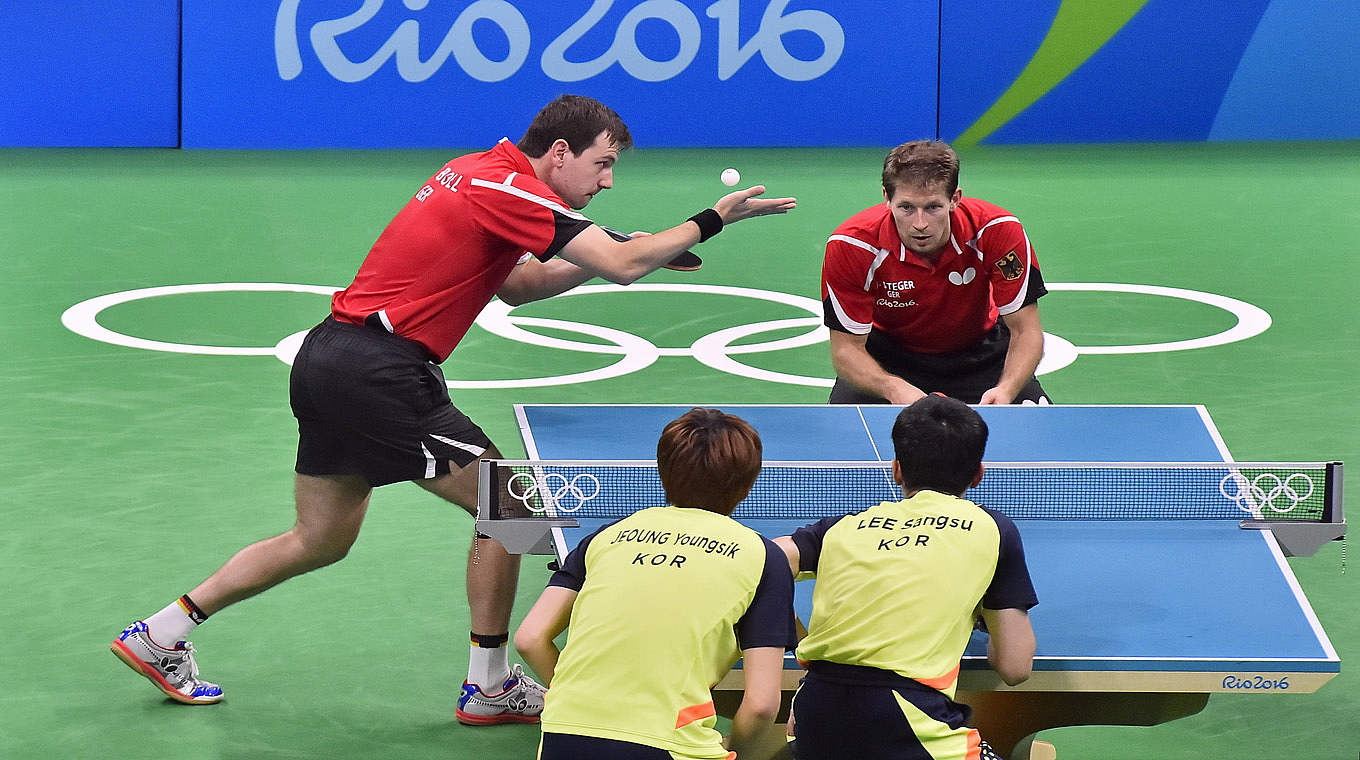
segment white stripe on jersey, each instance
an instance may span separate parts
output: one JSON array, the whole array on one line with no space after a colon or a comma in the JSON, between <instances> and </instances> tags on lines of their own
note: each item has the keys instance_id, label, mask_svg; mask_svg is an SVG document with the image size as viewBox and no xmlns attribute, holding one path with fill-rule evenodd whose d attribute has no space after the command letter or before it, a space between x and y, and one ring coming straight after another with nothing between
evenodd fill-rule
<instances>
[{"instance_id":1,"label":"white stripe on jersey","mask_svg":"<svg viewBox=\"0 0 1360 760\"><path fill-rule=\"evenodd\" d=\"M977 231L973 239L975 241L979 239L984 231L993 225L1004 222L1014 222L1019 223L1019 220L1013 216L1001 216L990 221Z\"/></svg>"},{"instance_id":2,"label":"white stripe on jersey","mask_svg":"<svg viewBox=\"0 0 1360 760\"><path fill-rule=\"evenodd\" d=\"M1024 266L1024 278L1015 298L1007 304L998 306L999 315L1004 316L1013 313L1021 308L1027 295L1030 266L1032 259L1032 250L1027 236L1022 227L1021 231L1025 243ZM1014 222L1019 224L1019 220L1013 216L1002 216L991 220L980 228L967 244L976 252L979 259L983 259L983 253L977 246L983 233L992 226L1004 222Z\"/></svg>"},{"instance_id":3,"label":"white stripe on jersey","mask_svg":"<svg viewBox=\"0 0 1360 760\"><path fill-rule=\"evenodd\" d=\"M855 321L849 318L842 307L829 284L827 287L828 297L830 301L835 315L839 321L842 327L846 328L847 332L858 335L865 335L869 333L872 327L872 323L863 323Z\"/></svg>"},{"instance_id":4,"label":"white stripe on jersey","mask_svg":"<svg viewBox=\"0 0 1360 760\"><path fill-rule=\"evenodd\" d=\"M881 249L864 241L844 235L832 235L827 241L841 241L860 248L874 255L874 260L868 271L864 286L866 292L870 290L875 273L889 254L886 249Z\"/></svg>"},{"instance_id":5,"label":"white stripe on jersey","mask_svg":"<svg viewBox=\"0 0 1360 760\"><path fill-rule=\"evenodd\" d=\"M555 212L576 220L585 221L590 221L588 218L574 211L570 210L555 202L516 187L508 183L516 175L512 172L502 184L486 180L474 178L470 181L472 185L489 189L500 191L543 206Z\"/></svg>"},{"instance_id":6,"label":"white stripe on jersey","mask_svg":"<svg viewBox=\"0 0 1360 760\"><path fill-rule=\"evenodd\" d=\"M998 307L999 315L1004 316L1018 311L1024 303L1028 289L1028 283L1032 258L1032 247L1028 239L1027 233L1022 230L1025 245L1024 264L1024 278L1018 290L1015 298L1007 304Z\"/></svg>"}]
</instances>

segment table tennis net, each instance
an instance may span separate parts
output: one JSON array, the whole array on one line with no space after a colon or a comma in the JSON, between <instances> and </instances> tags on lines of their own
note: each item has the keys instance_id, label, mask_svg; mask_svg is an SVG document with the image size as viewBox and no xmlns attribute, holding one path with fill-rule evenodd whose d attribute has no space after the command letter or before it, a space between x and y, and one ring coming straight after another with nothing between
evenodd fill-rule
<instances>
[{"instance_id":1,"label":"table tennis net","mask_svg":"<svg viewBox=\"0 0 1360 760\"><path fill-rule=\"evenodd\" d=\"M1018 519L1164 520L1173 519L1249 519L1315 521L1339 521L1340 463L988 463L984 480L964 495L970 500ZM483 462L480 513L486 520L550 516L599 519L621 517L643 508L668 504L654 461L576 461L490 460ZM891 465L878 462L765 462L751 493L733 512L735 519L810 519L859 512L879 503L903 498L901 489L892 482Z\"/></svg>"}]
</instances>

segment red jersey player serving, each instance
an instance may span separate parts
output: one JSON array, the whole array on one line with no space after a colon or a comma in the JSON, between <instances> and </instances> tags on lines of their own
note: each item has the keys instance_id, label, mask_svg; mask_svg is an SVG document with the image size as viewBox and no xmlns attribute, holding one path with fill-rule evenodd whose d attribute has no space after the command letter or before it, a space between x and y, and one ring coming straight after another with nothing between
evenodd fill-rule
<instances>
[{"instance_id":1,"label":"red jersey player serving","mask_svg":"<svg viewBox=\"0 0 1360 760\"><path fill-rule=\"evenodd\" d=\"M114 653L175 701L205 705L222 700L222 688L201 678L187 635L210 615L285 580L343 559L358 535L374 487L407 480L471 512L476 503L476 459L501 455L481 429L452 404L439 364L449 357L484 306L495 296L515 305L561 293L595 276L625 285L671 262L678 254L718 233L725 224L793 209L794 198L761 199L761 185L730 193L683 223L655 234L619 240L577 212L613 183L612 167L632 138L617 113L591 98L565 95L541 109L518 144L503 140L490 150L455 158L420 186L374 244L351 285L333 297L331 315L308 334L294 360L289 398L300 429L295 479L296 523L290 531L245 547L194 589L160 611L127 627L111 645ZM467 566L467 592L471 615L471 656L456 715L464 723L538 722L544 689L506 659L508 628L520 562L490 538L476 536Z\"/></svg>"},{"instance_id":2,"label":"red jersey player serving","mask_svg":"<svg viewBox=\"0 0 1360 760\"><path fill-rule=\"evenodd\" d=\"M1045 403L1049 402L1034 375L1044 347L1037 302L1046 292L1029 240L1019 221L1004 209L976 198L964 197L958 187L959 157L948 145L937 141L916 141L897 146L886 156L882 177L884 203L857 213L838 227L827 241L822 278L825 323L831 330L831 358L838 377L830 396L830 403L910 403L928 393L938 392L972 404Z\"/></svg>"}]
</instances>

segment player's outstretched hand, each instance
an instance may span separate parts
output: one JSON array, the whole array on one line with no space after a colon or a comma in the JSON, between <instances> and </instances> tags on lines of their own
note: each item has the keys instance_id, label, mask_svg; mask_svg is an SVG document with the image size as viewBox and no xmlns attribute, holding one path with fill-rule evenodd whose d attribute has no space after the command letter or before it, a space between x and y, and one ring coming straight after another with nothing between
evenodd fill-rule
<instances>
[{"instance_id":1,"label":"player's outstretched hand","mask_svg":"<svg viewBox=\"0 0 1360 760\"><path fill-rule=\"evenodd\" d=\"M756 198L765 192L766 188L762 184L734 192L721 198L713 207L722 218L725 225L757 216L786 213L796 207L796 199L791 197L779 198Z\"/></svg>"}]
</instances>

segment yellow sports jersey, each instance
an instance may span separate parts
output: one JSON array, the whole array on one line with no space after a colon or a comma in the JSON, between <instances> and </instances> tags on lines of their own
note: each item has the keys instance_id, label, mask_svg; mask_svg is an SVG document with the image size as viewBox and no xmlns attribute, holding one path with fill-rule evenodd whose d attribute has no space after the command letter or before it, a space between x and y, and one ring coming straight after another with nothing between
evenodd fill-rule
<instances>
[{"instance_id":1,"label":"yellow sports jersey","mask_svg":"<svg viewBox=\"0 0 1360 760\"><path fill-rule=\"evenodd\" d=\"M1037 602L1026 568L1018 531L1007 517L957 497L927 490L899 502L884 502L861 513L820 521L794 532L793 539L800 551L800 569L817 574L808 634L797 649L799 660L832 662L891 671L941 691L952 698L957 682L960 659L970 638L978 603L990 609L1029 608Z\"/></svg>"},{"instance_id":2,"label":"yellow sports jersey","mask_svg":"<svg viewBox=\"0 0 1360 760\"><path fill-rule=\"evenodd\" d=\"M697 758L725 758L709 689L731 668L744 648L769 647L791 648L796 643L792 607L792 581L784 555L773 543L728 517L700 509L666 507L645 509L599 530L571 552L549 583L578 590L569 623L568 640L547 693L542 731L590 736L638 743Z\"/></svg>"}]
</instances>

